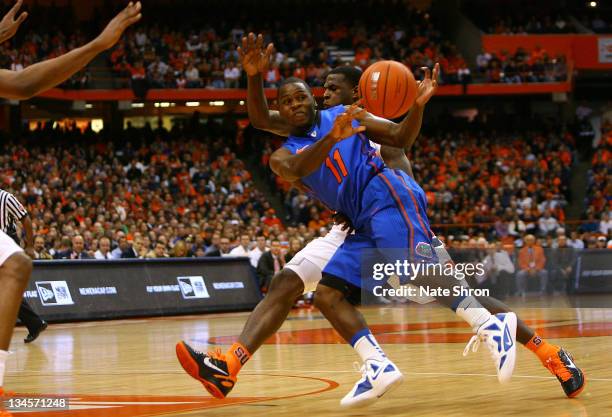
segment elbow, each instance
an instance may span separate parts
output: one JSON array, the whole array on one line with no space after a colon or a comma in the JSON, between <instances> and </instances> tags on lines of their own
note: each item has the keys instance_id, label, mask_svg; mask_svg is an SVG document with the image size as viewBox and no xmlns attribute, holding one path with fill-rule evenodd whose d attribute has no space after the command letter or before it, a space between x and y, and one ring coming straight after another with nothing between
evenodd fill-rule
<instances>
[{"instance_id":1,"label":"elbow","mask_svg":"<svg viewBox=\"0 0 612 417\"><path fill-rule=\"evenodd\" d=\"M300 179L299 173L295 167L291 167L286 161L276 161L270 160L270 167L273 172L285 180L290 182L294 182Z\"/></svg>"}]
</instances>

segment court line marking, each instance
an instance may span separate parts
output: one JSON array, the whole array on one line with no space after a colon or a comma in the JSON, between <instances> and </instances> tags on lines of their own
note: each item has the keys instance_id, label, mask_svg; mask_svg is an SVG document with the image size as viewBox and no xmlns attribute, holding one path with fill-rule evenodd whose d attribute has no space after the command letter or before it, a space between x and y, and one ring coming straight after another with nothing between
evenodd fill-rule
<instances>
[{"instance_id":1,"label":"court line marking","mask_svg":"<svg viewBox=\"0 0 612 417\"><path fill-rule=\"evenodd\" d=\"M7 373L8 376L17 377L27 377L31 376L46 377L69 376L87 376L93 373L99 376L132 375L141 374L155 375L158 374L184 374L183 370L131 370L123 372L109 372L90 370L85 371L60 371L53 373L13 371ZM322 373L333 374L337 373L356 374L358 373L352 370L292 370L270 369L263 369L256 372L252 371L247 371L241 372L241 375L257 376L267 373L291 373L291 375L278 375L281 376L289 376L302 373ZM468 376L474 376L497 377L497 374L475 373L430 372L402 372L406 375L425 376L455 376L459 377ZM552 376L520 375L513 375L512 378L537 379L551 379L556 380L556 377ZM598 378L588 377L588 381L612 382L612 378Z\"/></svg>"}]
</instances>

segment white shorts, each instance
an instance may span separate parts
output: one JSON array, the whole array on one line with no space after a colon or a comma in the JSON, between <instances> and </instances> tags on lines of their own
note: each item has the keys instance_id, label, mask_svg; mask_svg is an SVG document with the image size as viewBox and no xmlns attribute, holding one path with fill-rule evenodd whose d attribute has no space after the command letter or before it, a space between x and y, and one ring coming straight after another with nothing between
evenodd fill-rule
<instances>
[{"instance_id":1,"label":"white shorts","mask_svg":"<svg viewBox=\"0 0 612 417\"><path fill-rule=\"evenodd\" d=\"M20 246L16 244L14 240L5 233L0 230L0 266L2 266L8 258L14 254L19 252L23 252L23 250Z\"/></svg>"},{"instance_id":2,"label":"white shorts","mask_svg":"<svg viewBox=\"0 0 612 417\"><path fill-rule=\"evenodd\" d=\"M325 237L315 239L309 243L290 260L284 267L290 269L296 273L304 283L304 293L310 292L315 290L318 283L322 277L322 271L339 247L343 244L347 234L339 225L334 225Z\"/></svg>"}]
</instances>

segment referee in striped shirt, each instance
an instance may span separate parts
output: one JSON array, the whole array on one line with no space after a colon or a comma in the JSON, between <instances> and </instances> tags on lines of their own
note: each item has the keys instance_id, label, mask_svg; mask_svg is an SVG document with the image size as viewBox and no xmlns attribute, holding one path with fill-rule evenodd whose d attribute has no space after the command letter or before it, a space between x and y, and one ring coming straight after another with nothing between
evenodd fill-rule
<instances>
[{"instance_id":1,"label":"referee in striped shirt","mask_svg":"<svg viewBox=\"0 0 612 417\"><path fill-rule=\"evenodd\" d=\"M19 245L20 240L17 234L16 221L20 222L25 232L25 251L30 257L34 258L33 234L32 223L27 211L14 195L4 190L0 189L0 229L10 237ZM18 317L21 321L28 329L29 333L24 340L25 343L29 343L35 340L43 330L47 328L47 323L36 314L23 298L19 311Z\"/></svg>"}]
</instances>

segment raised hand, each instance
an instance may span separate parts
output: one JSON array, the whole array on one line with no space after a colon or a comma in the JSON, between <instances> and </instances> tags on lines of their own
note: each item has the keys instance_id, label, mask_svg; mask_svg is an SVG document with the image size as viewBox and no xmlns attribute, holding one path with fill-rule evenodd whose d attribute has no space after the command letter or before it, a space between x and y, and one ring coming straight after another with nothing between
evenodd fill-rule
<instances>
[{"instance_id":1,"label":"raised hand","mask_svg":"<svg viewBox=\"0 0 612 417\"><path fill-rule=\"evenodd\" d=\"M249 33L249 35L242 38L242 45L237 48L240 58L242 66L248 76L254 76L259 73L264 74L266 73L271 63L273 48L273 44L270 42L264 50L263 43L263 36L260 34L256 37L254 33Z\"/></svg>"},{"instance_id":2,"label":"raised hand","mask_svg":"<svg viewBox=\"0 0 612 417\"><path fill-rule=\"evenodd\" d=\"M425 67L423 68L425 75L423 81L419 82L418 87L416 102L418 106L424 106L431 98L435 93L438 87L439 67L439 63L436 63L433 70L433 76L432 76L429 68Z\"/></svg>"},{"instance_id":3,"label":"raised hand","mask_svg":"<svg viewBox=\"0 0 612 417\"><path fill-rule=\"evenodd\" d=\"M334 140L338 142L349 137L366 130L366 126L359 126L355 127L351 124L353 120L358 120L365 113L364 109L360 107L359 102L357 102L349 107L345 112L341 114L335 119L334 124L331 130L328 134Z\"/></svg>"},{"instance_id":4,"label":"raised hand","mask_svg":"<svg viewBox=\"0 0 612 417\"><path fill-rule=\"evenodd\" d=\"M15 4L3 18L0 22L0 43L1 43L13 37L17 31L21 23L27 18L28 14L27 12L22 12L16 20L15 17L16 14L22 6L23 0L18 0Z\"/></svg>"},{"instance_id":5,"label":"raised hand","mask_svg":"<svg viewBox=\"0 0 612 417\"><path fill-rule=\"evenodd\" d=\"M108 24L105 28L95 40L98 47L103 50L108 49L115 45L127 28L141 19L141 9L142 7L140 1L135 3L129 2L128 6L116 15Z\"/></svg>"}]
</instances>

